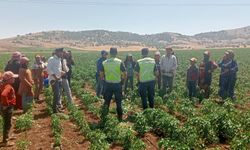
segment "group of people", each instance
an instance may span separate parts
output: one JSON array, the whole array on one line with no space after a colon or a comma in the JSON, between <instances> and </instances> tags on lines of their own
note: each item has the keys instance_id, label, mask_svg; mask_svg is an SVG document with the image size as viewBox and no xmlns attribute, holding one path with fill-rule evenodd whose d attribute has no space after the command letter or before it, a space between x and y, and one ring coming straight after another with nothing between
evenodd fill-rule
<instances>
[{"instance_id":1,"label":"group of people","mask_svg":"<svg viewBox=\"0 0 250 150\"><path fill-rule=\"evenodd\" d=\"M43 87L49 87L49 82L53 90L54 96L53 111L56 112L61 111L62 105L60 97L62 90L66 93L69 102L72 102L72 97L70 87L70 80L72 72L71 68L74 63L72 58L71 51L65 51L61 48L62 49L56 49L47 62L45 56L35 55L34 64L33 62L29 68L30 63L30 59L26 56L20 52L15 52L11 55L11 59L7 63L4 69L5 73L0 73L0 91L1 95L0 104L0 108L1 114L3 118L3 140L1 144L6 145L13 145L7 141L12 137L9 137L9 133L11 126L11 120L14 109L21 109L25 114L34 103L35 102L39 102Z\"/></svg>"},{"instance_id":2,"label":"group of people","mask_svg":"<svg viewBox=\"0 0 250 150\"><path fill-rule=\"evenodd\" d=\"M29 67L30 59L20 52L14 52L11 58L4 69L5 73L0 73L0 91L1 93L0 108L3 119L3 144L7 145L10 138L9 133L11 126L11 120L13 109L22 109L25 113L33 103L33 100L39 101L43 87L51 86L53 93L53 113L62 112L63 108L61 96L63 91L67 97L67 102L72 104L73 100L71 90L72 65L74 65L74 61L72 57L71 51L66 51L62 48L56 48L47 62L45 56L36 55L34 63ZM155 52L154 58L149 57L149 49L144 47L141 51L142 59L135 61L132 54L128 54L124 62L117 57L118 51L116 47L111 47L109 53L105 50L101 51L101 56L97 61L96 65L97 69L96 76L97 83L96 96L103 96L104 100L102 115L107 116L112 97L115 96L117 115L120 121L123 117L122 101L123 83L125 95L128 88L134 90L134 75L138 83L138 89L142 104L143 109L149 108L154 108L154 103L155 89L157 88L163 91L164 95L168 95L173 89L173 83L177 68L177 59L172 48L165 48L165 53L162 57L159 51ZM189 92L189 98L191 99L196 96L198 86L204 93L204 97L209 98L213 72L217 67L221 68L219 83L220 88L218 94L224 101L227 97L235 100L234 90L238 68L237 62L234 58L234 52L228 49L218 64L214 61L210 60L211 53L205 50L203 60L199 66L196 65L198 59L194 58L190 58L190 65L187 70L186 81L186 85Z\"/></svg>"},{"instance_id":3,"label":"group of people","mask_svg":"<svg viewBox=\"0 0 250 150\"><path fill-rule=\"evenodd\" d=\"M134 60L132 55L128 54L124 62L117 58L117 48L113 47L109 51L110 58L108 58L108 52L104 50L101 53L101 57L97 60L96 67L96 82L97 80L96 94L98 97L103 96L104 100L103 108L108 110L109 108L112 97L114 94L117 108L118 119L121 120L123 112L122 109L122 103L123 83L124 85L124 93L127 94L127 88L130 87L133 91L134 83L134 74L138 82L138 89L142 102L142 108L145 109L149 107L154 108L154 103L155 89L157 88L161 90L166 97L173 89L173 83L177 68L177 59L172 48L165 48L165 53L162 57L159 51L155 52L154 58L149 57L149 49L144 47L141 51L142 58L136 61ZM219 67L221 68L219 83L220 88L218 93L222 100L229 98L235 101L234 89L236 81L236 76L238 69L237 61L234 58L234 52L231 50L227 50L218 64L214 61L210 60L211 52L209 51L205 51L203 61L197 67L197 58L191 58L189 67L186 74L186 88L187 86L190 100L197 96L197 90L201 89L204 98L209 98L210 94L210 88L212 81L212 74L215 69ZM103 111L105 116L109 111Z\"/></svg>"}]
</instances>

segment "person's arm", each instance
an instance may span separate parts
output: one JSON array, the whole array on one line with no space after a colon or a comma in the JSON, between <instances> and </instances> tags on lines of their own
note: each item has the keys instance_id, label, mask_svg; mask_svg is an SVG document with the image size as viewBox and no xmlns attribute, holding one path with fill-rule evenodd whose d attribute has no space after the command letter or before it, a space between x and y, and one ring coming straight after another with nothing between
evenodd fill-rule
<instances>
[{"instance_id":1,"label":"person's arm","mask_svg":"<svg viewBox=\"0 0 250 150\"><path fill-rule=\"evenodd\" d=\"M100 67L99 74L101 80L104 80L105 76L104 72L104 68L103 63Z\"/></svg>"},{"instance_id":2,"label":"person's arm","mask_svg":"<svg viewBox=\"0 0 250 150\"><path fill-rule=\"evenodd\" d=\"M155 63L154 68L154 73L155 77L159 77L159 71Z\"/></svg>"},{"instance_id":3,"label":"person's arm","mask_svg":"<svg viewBox=\"0 0 250 150\"><path fill-rule=\"evenodd\" d=\"M138 61L135 66L135 72L136 78L139 83L140 80L140 73L139 75L140 69Z\"/></svg>"},{"instance_id":4,"label":"person's arm","mask_svg":"<svg viewBox=\"0 0 250 150\"><path fill-rule=\"evenodd\" d=\"M161 58L160 63L160 69L162 70L159 70L163 73L165 73L164 66L164 54Z\"/></svg>"},{"instance_id":5,"label":"person's arm","mask_svg":"<svg viewBox=\"0 0 250 150\"><path fill-rule=\"evenodd\" d=\"M231 67L231 71L236 72L238 71L238 65L236 61L232 61L235 62L232 64L234 64L232 68Z\"/></svg>"},{"instance_id":6,"label":"person's arm","mask_svg":"<svg viewBox=\"0 0 250 150\"><path fill-rule=\"evenodd\" d=\"M173 54L172 58L173 56L173 63L172 67L171 72L175 72L177 68L177 60L175 56Z\"/></svg>"},{"instance_id":7,"label":"person's arm","mask_svg":"<svg viewBox=\"0 0 250 150\"><path fill-rule=\"evenodd\" d=\"M71 57L71 65L75 65L74 59Z\"/></svg>"},{"instance_id":8,"label":"person's arm","mask_svg":"<svg viewBox=\"0 0 250 150\"><path fill-rule=\"evenodd\" d=\"M9 98L8 100L9 95L11 92L12 88L10 86L6 86L5 90L4 88L1 94L1 104L4 106L8 106L9 104Z\"/></svg>"},{"instance_id":9,"label":"person's arm","mask_svg":"<svg viewBox=\"0 0 250 150\"><path fill-rule=\"evenodd\" d=\"M122 74L122 80L125 81L126 81L127 77L127 74L126 69L124 63L121 63L120 67Z\"/></svg>"},{"instance_id":10,"label":"person's arm","mask_svg":"<svg viewBox=\"0 0 250 150\"><path fill-rule=\"evenodd\" d=\"M216 69L218 68L218 64L214 61L212 61L212 72Z\"/></svg>"}]
</instances>

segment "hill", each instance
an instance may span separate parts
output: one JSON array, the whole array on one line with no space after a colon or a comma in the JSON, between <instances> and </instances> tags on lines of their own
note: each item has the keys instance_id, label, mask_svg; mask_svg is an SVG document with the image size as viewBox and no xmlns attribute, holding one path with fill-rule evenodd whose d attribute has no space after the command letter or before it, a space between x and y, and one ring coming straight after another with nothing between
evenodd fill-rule
<instances>
[{"instance_id":1,"label":"hill","mask_svg":"<svg viewBox=\"0 0 250 150\"><path fill-rule=\"evenodd\" d=\"M111 46L116 46L121 49L132 50L137 50L143 47L149 47L155 49L162 48L166 46L171 46L177 49L188 49L211 48L225 48L229 47L231 48L246 47L250 47L250 26L241 28L229 30L225 30L214 32L209 32L197 34L192 36L184 35L177 33L167 32L155 34L142 35L134 33L126 32L115 32L104 30L91 30L74 32L70 31L52 31L35 33L31 33L24 35L19 35L13 38L6 39L0 40L0 50L5 50L14 48L19 47L41 47L48 48L61 47L65 47L88 50L92 49L95 50L105 49Z\"/></svg>"}]
</instances>

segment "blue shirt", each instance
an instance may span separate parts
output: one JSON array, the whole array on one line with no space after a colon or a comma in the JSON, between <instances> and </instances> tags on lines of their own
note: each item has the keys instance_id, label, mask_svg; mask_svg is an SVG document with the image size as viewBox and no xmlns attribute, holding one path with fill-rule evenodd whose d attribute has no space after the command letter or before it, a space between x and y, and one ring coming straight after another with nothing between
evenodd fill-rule
<instances>
[{"instance_id":1,"label":"blue shirt","mask_svg":"<svg viewBox=\"0 0 250 150\"><path fill-rule=\"evenodd\" d=\"M100 72L102 69L102 62L106 60L106 58L100 57L96 62L96 71L97 69L96 73L99 77Z\"/></svg>"}]
</instances>

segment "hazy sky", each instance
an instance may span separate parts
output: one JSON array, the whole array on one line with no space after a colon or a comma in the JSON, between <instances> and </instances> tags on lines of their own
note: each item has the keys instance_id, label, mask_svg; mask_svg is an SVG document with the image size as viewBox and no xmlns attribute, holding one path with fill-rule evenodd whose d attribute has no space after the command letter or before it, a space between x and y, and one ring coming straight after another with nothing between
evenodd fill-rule
<instances>
[{"instance_id":1,"label":"hazy sky","mask_svg":"<svg viewBox=\"0 0 250 150\"><path fill-rule=\"evenodd\" d=\"M127 31L136 33L145 34L164 32L176 32L191 35L198 33L203 32L242 27L250 25L250 2L247 0L0 0L0 38L15 36L18 34L24 34L32 32L36 32L52 30L67 30L76 31L83 30L102 29L114 31Z\"/></svg>"}]
</instances>

